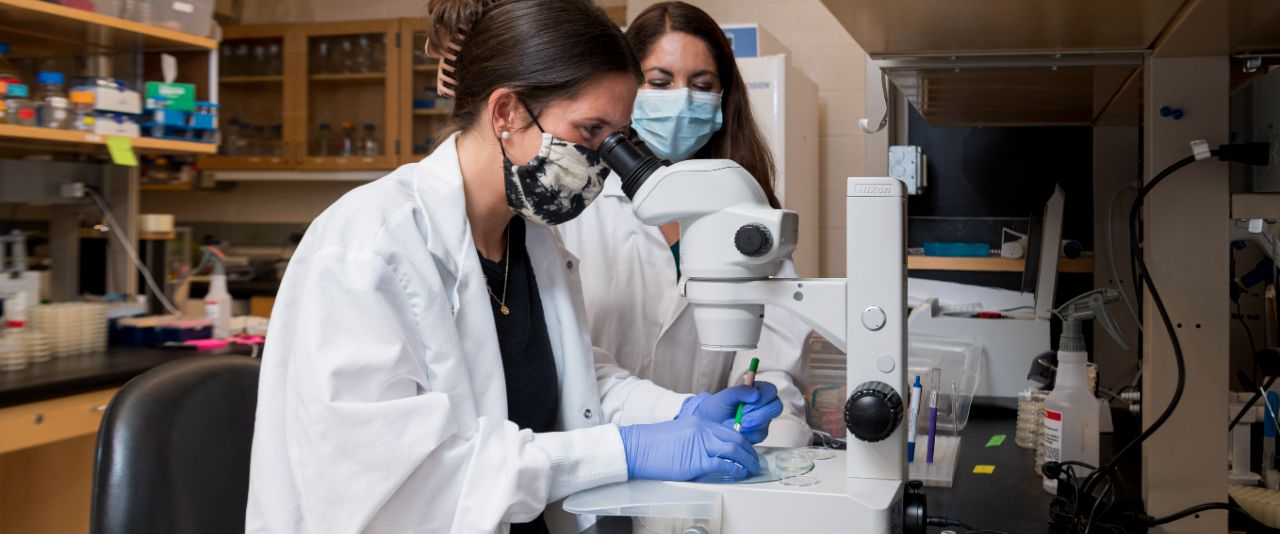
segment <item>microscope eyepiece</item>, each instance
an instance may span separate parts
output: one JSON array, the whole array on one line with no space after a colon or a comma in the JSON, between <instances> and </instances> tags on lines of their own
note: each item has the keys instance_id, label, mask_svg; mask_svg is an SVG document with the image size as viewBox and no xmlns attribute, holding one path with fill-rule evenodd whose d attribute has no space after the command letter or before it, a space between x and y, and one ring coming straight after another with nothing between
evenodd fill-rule
<instances>
[{"instance_id":1,"label":"microscope eyepiece","mask_svg":"<svg viewBox=\"0 0 1280 534\"><path fill-rule=\"evenodd\" d=\"M628 198L632 198L647 178L661 166L670 165L669 161L657 158L642 142L633 141L621 132L614 132L603 141L598 149L607 166L621 178L622 188Z\"/></svg>"}]
</instances>

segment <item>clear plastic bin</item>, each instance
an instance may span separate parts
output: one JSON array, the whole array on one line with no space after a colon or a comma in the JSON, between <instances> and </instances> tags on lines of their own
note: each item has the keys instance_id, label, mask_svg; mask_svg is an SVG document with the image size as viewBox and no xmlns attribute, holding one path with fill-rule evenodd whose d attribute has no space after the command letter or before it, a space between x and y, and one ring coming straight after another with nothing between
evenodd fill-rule
<instances>
[{"instance_id":1,"label":"clear plastic bin","mask_svg":"<svg viewBox=\"0 0 1280 534\"><path fill-rule=\"evenodd\" d=\"M927 409L927 400L931 391L930 370L937 369L940 374L938 426L953 433L963 429L967 422L973 398L980 385L982 345L964 340L912 335L908 339L908 366L907 385L913 384L915 376L921 376L923 389L922 408ZM843 419L843 410L847 395L846 372L846 355L816 333L811 335L807 344L808 349L806 403L808 422L812 428L831 434L834 438L843 438L846 432ZM928 419L927 414L920 418L920 433L927 433Z\"/></svg>"},{"instance_id":2,"label":"clear plastic bin","mask_svg":"<svg viewBox=\"0 0 1280 534\"><path fill-rule=\"evenodd\" d=\"M913 384L916 376L920 376L923 390L922 406L926 407L932 388L931 372L936 369L939 373L938 426L943 429L956 431L963 430L967 422L974 395L979 388L982 371L982 345L973 342L956 339L914 335L909 337L907 383ZM928 417L920 417L921 429L927 432Z\"/></svg>"},{"instance_id":3,"label":"clear plastic bin","mask_svg":"<svg viewBox=\"0 0 1280 534\"><path fill-rule=\"evenodd\" d=\"M124 2L123 16L135 21L154 25L200 36L208 36L211 27L214 0L128 0Z\"/></svg>"}]
</instances>

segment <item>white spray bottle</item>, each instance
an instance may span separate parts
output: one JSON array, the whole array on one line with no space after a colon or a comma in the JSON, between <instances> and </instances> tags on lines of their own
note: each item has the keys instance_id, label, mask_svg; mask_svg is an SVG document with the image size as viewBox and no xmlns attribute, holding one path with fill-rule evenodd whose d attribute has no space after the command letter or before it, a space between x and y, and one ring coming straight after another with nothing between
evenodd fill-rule
<instances>
[{"instance_id":1,"label":"white spray bottle","mask_svg":"<svg viewBox=\"0 0 1280 534\"><path fill-rule=\"evenodd\" d=\"M205 317L213 322L213 337L219 339L228 337L230 333L230 325L232 300L227 287L227 280L222 252L215 247L209 246L205 248L205 257L202 263L208 262L212 263L212 274L207 294L204 298Z\"/></svg>"},{"instance_id":2,"label":"white spray bottle","mask_svg":"<svg viewBox=\"0 0 1280 534\"><path fill-rule=\"evenodd\" d=\"M1054 386L1044 405L1043 436L1046 462L1062 462L1073 461L1097 466L1099 461L1099 401L1089 387L1087 371L1088 356L1082 330L1082 321L1095 319L1123 348L1127 346L1118 326L1107 310L1107 305L1121 300L1119 293L1109 289L1096 289L1078 296L1057 309L1055 313L1064 322L1057 354L1057 369ZM1045 477L1042 484L1046 492L1057 494L1057 480ZM1071 466L1077 476L1088 475L1088 470L1079 466Z\"/></svg>"}]
</instances>

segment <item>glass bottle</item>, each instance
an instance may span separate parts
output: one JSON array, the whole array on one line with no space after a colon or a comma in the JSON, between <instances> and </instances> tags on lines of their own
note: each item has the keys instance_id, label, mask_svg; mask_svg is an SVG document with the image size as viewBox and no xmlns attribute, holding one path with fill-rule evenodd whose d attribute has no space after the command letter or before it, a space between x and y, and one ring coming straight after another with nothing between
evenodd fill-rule
<instances>
[{"instance_id":1,"label":"glass bottle","mask_svg":"<svg viewBox=\"0 0 1280 534\"><path fill-rule=\"evenodd\" d=\"M341 125L342 130L341 135L341 147L339 151L339 155L349 157L357 154L357 136L353 125L349 122L344 121Z\"/></svg>"},{"instance_id":2,"label":"glass bottle","mask_svg":"<svg viewBox=\"0 0 1280 534\"><path fill-rule=\"evenodd\" d=\"M339 47L336 53L335 64L339 66L335 70L338 72L348 73L359 72L357 57L356 45L351 37L344 37L339 42Z\"/></svg>"},{"instance_id":3,"label":"glass bottle","mask_svg":"<svg viewBox=\"0 0 1280 534\"><path fill-rule=\"evenodd\" d=\"M40 71L38 75L39 88L36 97L36 101L38 108L39 125L46 128L67 129L70 124L70 106L64 85L65 81L63 74L59 72L49 71Z\"/></svg>"},{"instance_id":4,"label":"glass bottle","mask_svg":"<svg viewBox=\"0 0 1280 534\"><path fill-rule=\"evenodd\" d=\"M282 141L283 135L283 128L281 123L273 124L271 128L267 155L279 157L283 155L283 145Z\"/></svg>"},{"instance_id":5,"label":"glass bottle","mask_svg":"<svg viewBox=\"0 0 1280 534\"><path fill-rule=\"evenodd\" d=\"M381 153L377 137L375 125L371 123L365 123L363 127L363 135L359 144L359 151L361 155L368 157L376 157L381 155Z\"/></svg>"},{"instance_id":6,"label":"glass bottle","mask_svg":"<svg viewBox=\"0 0 1280 534\"><path fill-rule=\"evenodd\" d=\"M29 89L26 85L18 83L8 83L8 89L6 97L7 121L10 124L24 126L37 126L36 111L29 99Z\"/></svg>"},{"instance_id":7,"label":"glass bottle","mask_svg":"<svg viewBox=\"0 0 1280 534\"><path fill-rule=\"evenodd\" d=\"M264 74L277 76L282 74L282 60L280 43L272 42L267 45L266 53L267 61Z\"/></svg>"},{"instance_id":8,"label":"glass bottle","mask_svg":"<svg viewBox=\"0 0 1280 534\"><path fill-rule=\"evenodd\" d=\"M10 45L6 42L0 42L0 81L5 81L11 83L22 83L18 70L9 58L10 50Z\"/></svg>"},{"instance_id":9,"label":"glass bottle","mask_svg":"<svg viewBox=\"0 0 1280 534\"><path fill-rule=\"evenodd\" d=\"M94 111L96 99L93 86L77 86L72 89L70 96L72 114L70 128L77 131L90 132L95 132L95 122Z\"/></svg>"},{"instance_id":10,"label":"glass bottle","mask_svg":"<svg viewBox=\"0 0 1280 534\"><path fill-rule=\"evenodd\" d=\"M333 138L331 126L329 123L320 123L315 141L315 146L313 150L314 155L320 157L324 157L332 155L331 150Z\"/></svg>"}]
</instances>

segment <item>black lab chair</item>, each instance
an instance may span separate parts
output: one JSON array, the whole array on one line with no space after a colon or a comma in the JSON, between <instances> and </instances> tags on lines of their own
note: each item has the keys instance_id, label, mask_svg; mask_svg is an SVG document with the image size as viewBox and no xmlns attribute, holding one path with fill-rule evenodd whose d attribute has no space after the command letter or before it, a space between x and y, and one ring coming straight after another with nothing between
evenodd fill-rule
<instances>
[{"instance_id":1,"label":"black lab chair","mask_svg":"<svg viewBox=\"0 0 1280 534\"><path fill-rule=\"evenodd\" d=\"M186 534L243 532L248 490L251 446L255 414L260 360L239 356L194 356L163 364L133 379L120 389L107 409L98 436L92 498L91 533L96 534Z\"/></svg>"}]
</instances>

